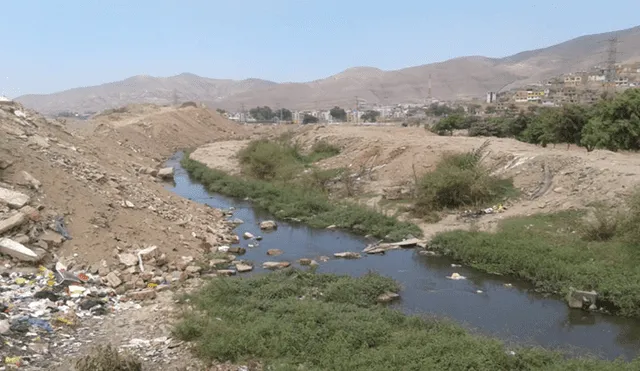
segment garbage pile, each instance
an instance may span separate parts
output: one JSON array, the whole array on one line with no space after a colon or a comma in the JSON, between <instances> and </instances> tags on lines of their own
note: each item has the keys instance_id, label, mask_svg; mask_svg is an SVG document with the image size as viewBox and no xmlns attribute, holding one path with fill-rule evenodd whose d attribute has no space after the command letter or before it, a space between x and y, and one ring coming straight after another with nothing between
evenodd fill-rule
<instances>
[{"instance_id":1,"label":"garbage pile","mask_svg":"<svg viewBox=\"0 0 640 371\"><path fill-rule=\"evenodd\" d=\"M100 286L100 278L84 272L68 272L64 264L58 261L53 271L42 266L36 269L23 269L23 272L3 272L0 276L0 354L4 355L3 363L7 366L22 367L36 363L47 358L53 347L63 348L72 346L79 341L74 336L74 330L81 319L89 317L95 318L140 305L133 302L122 301L112 288Z\"/></svg>"},{"instance_id":2,"label":"garbage pile","mask_svg":"<svg viewBox=\"0 0 640 371\"><path fill-rule=\"evenodd\" d=\"M492 214L497 213L503 213L507 208L501 204L483 209L475 210L466 210L462 212L459 216L459 218L478 218L484 215Z\"/></svg>"}]
</instances>

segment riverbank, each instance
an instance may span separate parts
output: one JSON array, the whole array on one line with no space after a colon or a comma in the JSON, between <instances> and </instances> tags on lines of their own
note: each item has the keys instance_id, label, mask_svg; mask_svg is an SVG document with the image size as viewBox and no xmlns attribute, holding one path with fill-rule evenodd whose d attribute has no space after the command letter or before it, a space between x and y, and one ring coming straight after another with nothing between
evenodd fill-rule
<instances>
[{"instance_id":1,"label":"riverbank","mask_svg":"<svg viewBox=\"0 0 640 371\"><path fill-rule=\"evenodd\" d=\"M243 199L247 198L251 200L255 206L265 210L280 219L297 221L315 228L323 228L332 227L346 230L359 235L369 235L376 238L392 241L399 241L410 236L419 237L423 234L419 227L412 223L399 221L395 218L387 216L365 207L344 202L330 200L327 195L310 188L305 188L291 182L273 182L230 175L222 171L210 168L198 161L191 159L187 152L181 162L182 166L193 178L201 183L210 191L237 198Z\"/></svg>"},{"instance_id":2,"label":"riverbank","mask_svg":"<svg viewBox=\"0 0 640 371\"><path fill-rule=\"evenodd\" d=\"M510 275L533 282L540 291L566 294L571 286L580 290L596 290L601 306L611 304L617 315L640 317L640 272L637 268L640 264L640 258L636 245L625 240L622 231L611 231L612 225L603 224L594 227L613 234L604 240L594 241L585 236L583 212L562 212L551 214L543 214L504 220L496 233L461 231L454 231L438 234L432 240L429 247L442 252L459 261L486 272Z\"/></svg>"},{"instance_id":3,"label":"riverbank","mask_svg":"<svg viewBox=\"0 0 640 371\"><path fill-rule=\"evenodd\" d=\"M510 348L497 340L470 334L457 325L444 321L408 316L379 304L381 294L399 290L396 282L373 273L358 278L293 270L289 270L241 279L216 278L196 293L188 297L192 310L185 311L185 316L175 329L175 334L184 340L195 342L195 354L208 361L255 362L280 369L356 370L424 369L433 370L460 370L465 369L488 370L640 370L640 361L636 360L630 363L620 361L612 362L589 359L566 359L559 353L533 348Z\"/></svg>"}]
</instances>

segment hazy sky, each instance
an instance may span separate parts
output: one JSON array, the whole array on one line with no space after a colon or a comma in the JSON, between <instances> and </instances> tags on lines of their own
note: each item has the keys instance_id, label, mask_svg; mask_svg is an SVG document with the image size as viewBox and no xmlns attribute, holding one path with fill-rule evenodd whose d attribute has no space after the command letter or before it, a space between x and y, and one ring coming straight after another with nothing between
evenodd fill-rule
<instances>
[{"instance_id":1,"label":"hazy sky","mask_svg":"<svg viewBox=\"0 0 640 371\"><path fill-rule=\"evenodd\" d=\"M75 87L99 84L138 75L168 76L189 72L208 77L241 79L255 77L278 81L307 81L325 77L354 66L372 66L387 70L440 61L459 56L474 55L500 57L561 42L581 35L627 28L640 24L640 0L609 0L605 2L591 2L575 0L547 0L525 1L501 0L390 1L330 0L316 1L294 0L184 0L180 1L164 0L24 0L16 1L4 0L0 12L0 93L12 97L29 93L48 93Z\"/></svg>"}]
</instances>

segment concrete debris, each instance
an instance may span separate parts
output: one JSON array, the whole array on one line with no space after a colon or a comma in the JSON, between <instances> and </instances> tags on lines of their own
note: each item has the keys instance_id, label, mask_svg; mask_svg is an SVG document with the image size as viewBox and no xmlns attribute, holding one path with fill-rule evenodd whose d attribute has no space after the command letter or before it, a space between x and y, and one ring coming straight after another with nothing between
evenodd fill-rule
<instances>
[{"instance_id":1,"label":"concrete debris","mask_svg":"<svg viewBox=\"0 0 640 371\"><path fill-rule=\"evenodd\" d=\"M0 220L0 234L4 233L20 226L27 222L27 216L21 212L17 212L17 213L4 220Z\"/></svg>"},{"instance_id":2,"label":"concrete debris","mask_svg":"<svg viewBox=\"0 0 640 371\"><path fill-rule=\"evenodd\" d=\"M11 256L19 260L24 261L34 261L38 260L38 255L32 250L19 243L8 238L0 238L0 253Z\"/></svg>"},{"instance_id":3,"label":"concrete debris","mask_svg":"<svg viewBox=\"0 0 640 371\"><path fill-rule=\"evenodd\" d=\"M138 258L133 254L129 253L120 253L122 254L118 254L118 258L121 264L125 265L126 267L130 267L134 266L139 263L138 262Z\"/></svg>"},{"instance_id":4,"label":"concrete debris","mask_svg":"<svg viewBox=\"0 0 640 371\"><path fill-rule=\"evenodd\" d=\"M358 259L362 256L358 253L354 252L339 252L341 253L336 253L335 252L334 257L338 258L349 259Z\"/></svg>"},{"instance_id":5,"label":"concrete debris","mask_svg":"<svg viewBox=\"0 0 640 371\"><path fill-rule=\"evenodd\" d=\"M39 190L41 186L41 182L34 177L26 171L21 171L22 176L24 180L29 186L35 190Z\"/></svg>"},{"instance_id":6,"label":"concrete debris","mask_svg":"<svg viewBox=\"0 0 640 371\"><path fill-rule=\"evenodd\" d=\"M378 296L377 301L380 303L388 303L397 299L401 296L400 295L396 293L392 292L386 292Z\"/></svg>"},{"instance_id":7,"label":"concrete debris","mask_svg":"<svg viewBox=\"0 0 640 371\"><path fill-rule=\"evenodd\" d=\"M589 308L596 307L596 303L598 296L597 292L593 291L589 291L577 290L574 288L570 288L568 294L567 292L566 300L570 308L578 309L593 310Z\"/></svg>"},{"instance_id":8,"label":"concrete debris","mask_svg":"<svg viewBox=\"0 0 640 371\"><path fill-rule=\"evenodd\" d=\"M4 188L0 187L0 202L5 204L12 208L17 209L21 208L27 204L30 200L29 196L19 192L14 191Z\"/></svg>"}]
</instances>

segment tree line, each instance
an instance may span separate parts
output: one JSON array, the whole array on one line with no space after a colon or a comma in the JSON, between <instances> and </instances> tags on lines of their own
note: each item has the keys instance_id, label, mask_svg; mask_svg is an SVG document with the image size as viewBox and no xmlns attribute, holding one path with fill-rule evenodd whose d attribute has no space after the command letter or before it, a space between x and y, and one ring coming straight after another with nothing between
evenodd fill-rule
<instances>
[{"instance_id":1,"label":"tree line","mask_svg":"<svg viewBox=\"0 0 640 371\"><path fill-rule=\"evenodd\" d=\"M584 147L588 152L597 149L605 149L613 151L625 150L640 151L640 89L629 89L613 96L608 96L591 106L573 104L560 107L531 107L525 111L516 111L511 108L498 116L485 118L466 114L458 110L447 114L431 127L432 131L440 135L452 135L453 131L467 129L469 136L511 137L524 142L546 146L550 144L566 143Z\"/></svg>"},{"instance_id":2,"label":"tree line","mask_svg":"<svg viewBox=\"0 0 640 371\"><path fill-rule=\"evenodd\" d=\"M249 110L249 114L257 121L271 121L275 119L279 119L285 121L292 121L293 117L292 111L288 109L284 108L273 110L268 106L258 106ZM337 121L347 121L347 114L346 110L338 106L334 106L329 112L332 118ZM376 122L381 113L373 110L366 110L361 116L361 120L364 122ZM319 119L311 114L304 114L302 120L303 124L317 123ZM222 114L227 111L219 109L217 111Z\"/></svg>"}]
</instances>

